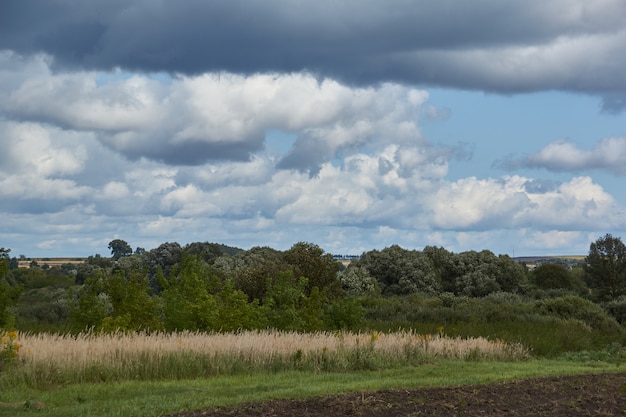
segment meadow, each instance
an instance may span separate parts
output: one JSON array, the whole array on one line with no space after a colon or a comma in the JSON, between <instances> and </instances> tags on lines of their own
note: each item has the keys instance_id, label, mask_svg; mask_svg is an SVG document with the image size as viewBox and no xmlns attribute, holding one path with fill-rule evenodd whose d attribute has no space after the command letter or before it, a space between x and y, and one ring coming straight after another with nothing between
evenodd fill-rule
<instances>
[{"instance_id":1,"label":"meadow","mask_svg":"<svg viewBox=\"0 0 626 417\"><path fill-rule=\"evenodd\" d=\"M522 345L483 338L448 337L441 333L421 334L406 331L386 333L321 332L305 333L268 330L227 333L177 332L169 333L142 333L18 334L13 342L20 350L10 365L0 376L0 415L83 416L154 416L195 408L231 405L244 401L263 401L275 398L300 398L316 395L400 387L453 385L504 380L541 375L618 371L623 369L620 364L599 360L536 360Z\"/></svg>"},{"instance_id":2,"label":"meadow","mask_svg":"<svg viewBox=\"0 0 626 417\"><path fill-rule=\"evenodd\" d=\"M176 332L170 333L114 333L110 334L82 333L77 335L61 334L18 334L19 351L7 373L0 378L0 387L19 386L40 389L71 384L134 381L172 380L202 378L258 372L298 371L316 372L346 372L390 368L409 365L417 365L439 359L474 360L502 360L515 361L529 359L529 352L521 345L488 340L484 338L452 338L439 334L417 334L412 332L378 333L327 332L303 333L270 330L227 333Z\"/></svg>"},{"instance_id":3,"label":"meadow","mask_svg":"<svg viewBox=\"0 0 626 417\"><path fill-rule=\"evenodd\" d=\"M550 376L614 373L616 384L625 377L626 347L626 297L609 299L594 280L583 281L584 271L552 264L530 270L506 257L498 257L488 251L453 254L437 248L427 248L422 252L393 247L364 255L359 261L343 270L316 245L300 243L284 253L263 248L226 255L208 243L183 247L166 243L151 252L122 257L116 261L95 256L84 264L50 268L6 269L0 311L0 334L0 415L79 416L157 416L250 402L351 393L418 387L447 387Z\"/></svg>"}]
</instances>

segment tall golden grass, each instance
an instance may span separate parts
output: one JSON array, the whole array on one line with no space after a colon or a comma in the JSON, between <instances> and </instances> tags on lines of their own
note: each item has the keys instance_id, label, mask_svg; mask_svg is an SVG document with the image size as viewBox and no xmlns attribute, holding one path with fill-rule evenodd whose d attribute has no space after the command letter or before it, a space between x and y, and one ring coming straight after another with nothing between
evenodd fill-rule
<instances>
[{"instance_id":1,"label":"tall golden grass","mask_svg":"<svg viewBox=\"0 0 626 417\"><path fill-rule=\"evenodd\" d=\"M339 371L368 369L428 361L438 358L469 360L520 360L528 357L528 352L523 346L478 338L463 339L446 337L442 335L423 335L410 332L382 333L319 332L315 333L300 333L267 330L209 334L196 332L108 334L84 333L77 335L19 334L19 341L22 346L17 366L11 371L14 382L22 382L32 386L85 382L206 377L210 375L297 369L317 371Z\"/></svg>"}]
</instances>

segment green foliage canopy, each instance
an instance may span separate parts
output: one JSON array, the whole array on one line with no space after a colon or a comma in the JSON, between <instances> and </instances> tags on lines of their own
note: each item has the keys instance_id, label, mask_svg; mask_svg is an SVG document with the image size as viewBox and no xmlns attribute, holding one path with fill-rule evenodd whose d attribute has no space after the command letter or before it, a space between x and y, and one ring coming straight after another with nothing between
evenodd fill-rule
<instances>
[{"instance_id":1,"label":"green foliage canopy","mask_svg":"<svg viewBox=\"0 0 626 417\"><path fill-rule=\"evenodd\" d=\"M596 291L600 299L609 300L615 299L622 295L626 295L626 247L619 237L614 237L610 234L607 234L603 237L599 238L594 242L590 244L589 254L586 259L585 270L588 275L590 283L590 287Z\"/></svg>"},{"instance_id":2,"label":"green foliage canopy","mask_svg":"<svg viewBox=\"0 0 626 417\"><path fill-rule=\"evenodd\" d=\"M108 243L108 247L111 251L112 256L113 260L117 260L122 257L132 255L133 251L131 246L125 241L120 239L115 239Z\"/></svg>"}]
</instances>

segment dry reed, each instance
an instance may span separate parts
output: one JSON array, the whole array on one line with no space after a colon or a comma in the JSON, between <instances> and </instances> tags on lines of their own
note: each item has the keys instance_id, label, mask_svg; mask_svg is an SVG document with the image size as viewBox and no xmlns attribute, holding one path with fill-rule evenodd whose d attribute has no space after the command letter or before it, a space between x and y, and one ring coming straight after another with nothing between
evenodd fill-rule
<instances>
[{"instance_id":1,"label":"dry reed","mask_svg":"<svg viewBox=\"0 0 626 417\"><path fill-rule=\"evenodd\" d=\"M321 371L369 369L441 358L468 360L486 359L503 360L518 360L528 357L528 352L522 346L479 338L450 338L440 335L421 335L410 332L380 333L321 332L315 333L300 333L267 330L208 334L199 332L107 334L85 333L77 335L20 334L19 339L22 346L19 359L21 364L16 371L27 384L31 385L134 379L170 379L200 377L241 372L296 369Z\"/></svg>"}]
</instances>

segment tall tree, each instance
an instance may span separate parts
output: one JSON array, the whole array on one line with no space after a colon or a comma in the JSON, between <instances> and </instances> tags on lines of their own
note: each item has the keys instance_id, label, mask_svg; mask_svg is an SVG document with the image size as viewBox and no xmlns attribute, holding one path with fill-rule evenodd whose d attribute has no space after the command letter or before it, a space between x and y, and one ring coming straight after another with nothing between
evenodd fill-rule
<instances>
[{"instance_id":1,"label":"tall tree","mask_svg":"<svg viewBox=\"0 0 626 417\"><path fill-rule=\"evenodd\" d=\"M10 249L0 248L0 327L12 327L13 321L13 316L8 311L8 306L15 304L21 291L21 287L15 287L11 286L5 281L5 277L9 269L9 255Z\"/></svg>"},{"instance_id":2,"label":"tall tree","mask_svg":"<svg viewBox=\"0 0 626 417\"><path fill-rule=\"evenodd\" d=\"M304 276L308 282L306 289L307 296L315 286L320 290L327 289L329 297L335 297L339 295L341 291L341 283L337 274L340 268L340 263L334 259L332 255L323 251L318 245L306 242L298 242L284 253L284 259L291 267L297 280Z\"/></svg>"},{"instance_id":3,"label":"tall tree","mask_svg":"<svg viewBox=\"0 0 626 417\"><path fill-rule=\"evenodd\" d=\"M439 292L441 288L436 268L431 258L424 253L419 251L404 249L397 245L393 245L380 251L374 250L364 253L355 265L365 267L371 276L376 279L383 295L408 294L416 292L433 293Z\"/></svg>"},{"instance_id":4,"label":"tall tree","mask_svg":"<svg viewBox=\"0 0 626 417\"><path fill-rule=\"evenodd\" d=\"M585 270L588 275L591 288L597 290L600 298L607 299L614 299L622 295L626 294L626 246L619 237L614 237L610 234L606 234L605 236L598 239L590 245L589 253L586 259Z\"/></svg>"},{"instance_id":5,"label":"tall tree","mask_svg":"<svg viewBox=\"0 0 626 417\"><path fill-rule=\"evenodd\" d=\"M2 247L1 249L0 247L0 280L4 279L5 276L9 269L9 257L10 249L6 249Z\"/></svg>"},{"instance_id":6,"label":"tall tree","mask_svg":"<svg viewBox=\"0 0 626 417\"><path fill-rule=\"evenodd\" d=\"M120 239L116 239L108 243L108 247L111 251L112 256L114 260L118 260L120 257L132 255L133 251L131 246L125 241Z\"/></svg>"}]
</instances>

